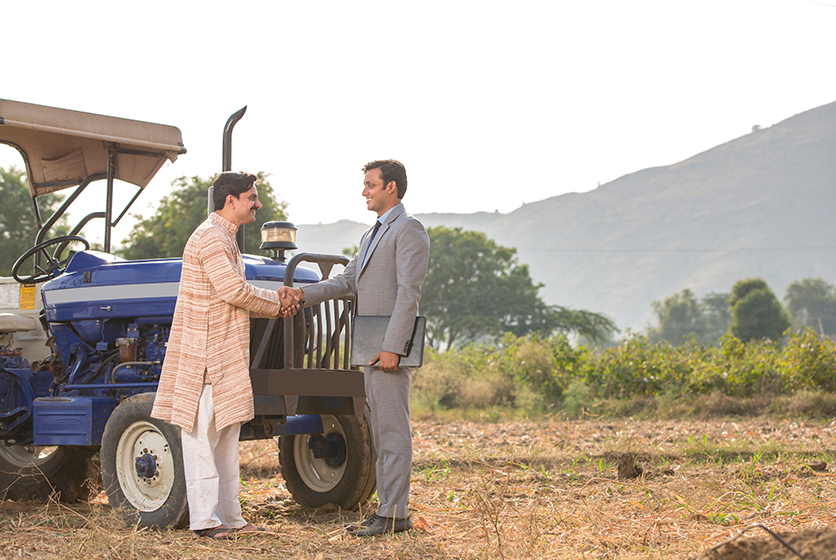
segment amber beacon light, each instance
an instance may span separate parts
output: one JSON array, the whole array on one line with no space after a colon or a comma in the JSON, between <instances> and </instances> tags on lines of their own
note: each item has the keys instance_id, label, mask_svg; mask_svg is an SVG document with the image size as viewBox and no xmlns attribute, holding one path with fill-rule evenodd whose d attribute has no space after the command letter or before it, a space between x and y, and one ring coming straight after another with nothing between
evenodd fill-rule
<instances>
[{"instance_id":1,"label":"amber beacon light","mask_svg":"<svg viewBox=\"0 0 836 560\"><path fill-rule=\"evenodd\" d=\"M260 249L273 251L273 258L281 261L285 261L284 251L297 249L296 240L297 229L291 222L277 221L264 222L261 228L261 237L262 241Z\"/></svg>"}]
</instances>

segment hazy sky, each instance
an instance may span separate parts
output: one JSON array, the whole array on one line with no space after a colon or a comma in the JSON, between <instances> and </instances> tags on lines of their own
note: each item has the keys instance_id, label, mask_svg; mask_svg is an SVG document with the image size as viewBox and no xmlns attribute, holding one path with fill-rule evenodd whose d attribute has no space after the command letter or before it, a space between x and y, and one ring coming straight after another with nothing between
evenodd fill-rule
<instances>
[{"instance_id":1,"label":"hazy sky","mask_svg":"<svg viewBox=\"0 0 836 560\"><path fill-rule=\"evenodd\" d=\"M412 2L151 2L4 2L2 98L163 123L180 127L188 153L161 171L133 208L147 216L177 176L212 176L220 169L222 128L229 115L246 104L248 112L234 129L233 170L267 171L279 198L289 202L290 219L298 224L373 219L360 196L363 164L373 159L393 157L405 162L410 186L404 201L410 213L497 211L507 213L525 204L568 192L583 192L633 171L676 162L749 132L754 124L767 127L793 115L836 100L836 0L634 0L508 2L451 0ZM0 145L0 166L22 163L17 153Z\"/></svg>"}]
</instances>

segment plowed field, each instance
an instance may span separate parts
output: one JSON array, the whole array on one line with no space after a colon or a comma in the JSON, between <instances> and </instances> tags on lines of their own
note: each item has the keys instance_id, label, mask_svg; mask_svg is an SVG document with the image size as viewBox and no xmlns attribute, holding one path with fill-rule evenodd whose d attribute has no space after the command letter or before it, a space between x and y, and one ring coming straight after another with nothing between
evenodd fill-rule
<instances>
[{"instance_id":1,"label":"plowed field","mask_svg":"<svg viewBox=\"0 0 836 560\"><path fill-rule=\"evenodd\" d=\"M242 498L246 518L268 532L231 541L200 540L185 530L157 532L125 525L111 512L101 492L88 503L73 504L3 502L0 511L0 558L111 558L115 559L254 558L507 558L694 558L701 554L713 560L798 557L790 548L811 558L824 558L836 548L836 532L826 528L835 522L834 424L745 419L720 421L556 421L505 423L418 421L413 423L415 450L411 506L414 529L411 533L360 540L344 532L343 523L359 519L359 512L301 510L286 490L279 472L275 441L242 442ZM783 536L785 545L767 531Z\"/></svg>"}]
</instances>

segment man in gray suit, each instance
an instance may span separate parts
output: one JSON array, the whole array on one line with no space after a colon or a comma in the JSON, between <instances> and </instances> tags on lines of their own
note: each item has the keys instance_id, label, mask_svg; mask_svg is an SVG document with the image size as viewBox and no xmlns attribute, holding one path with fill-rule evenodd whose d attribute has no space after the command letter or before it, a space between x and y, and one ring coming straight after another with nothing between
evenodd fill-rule
<instances>
[{"instance_id":1,"label":"man in gray suit","mask_svg":"<svg viewBox=\"0 0 836 560\"><path fill-rule=\"evenodd\" d=\"M357 536L371 536L408 530L412 525L407 513L412 461L412 447L409 405L410 369L399 365L400 357L408 354L418 309L422 286L428 267L429 239L423 226L418 220L407 214L401 202L407 187L405 167L395 159L370 162L362 169L365 174L363 194L369 210L377 213L378 221L361 236L358 252L342 274L313 285L286 290L304 306L356 293L356 315L390 317L382 349L364 369L365 388L371 411L371 429L377 457L376 468L377 492L380 502L376 514L347 529Z\"/></svg>"}]
</instances>

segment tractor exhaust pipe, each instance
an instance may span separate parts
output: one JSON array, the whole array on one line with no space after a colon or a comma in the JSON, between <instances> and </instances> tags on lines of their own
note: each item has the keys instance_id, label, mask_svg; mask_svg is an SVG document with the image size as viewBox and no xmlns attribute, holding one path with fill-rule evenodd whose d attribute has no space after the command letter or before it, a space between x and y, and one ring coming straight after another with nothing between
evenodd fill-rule
<instances>
[{"instance_id":1,"label":"tractor exhaust pipe","mask_svg":"<svg viewBox=\"0 0 836 560\"><path fill-rule=\"evenodd\" d=\"M233 170L231 161L232 153L232 135L233 129L236 124L243 116L247 110L247 106L245 106L231 115L228 119L224 128L222 148L222 172ZM244 253L244 225L237 230L236 239L240 252ZM215 210L213 199L213 187L210 185L208 193L208 208L207 215Z\"/></svg>"},{"instance_id":2,"label":"tractor exhaust pipe","mask_svg":"<svg viewBox=\"0 0 836 560\"><path fill-rule=\"evenodd\" d=\"M232 171L231 162L231 148L232 132L235 125L243 116L247 110L247 106L244 107L230 116L224 128L223 143L223 152L222 171Z\"/></svg>"}]
</instances>

